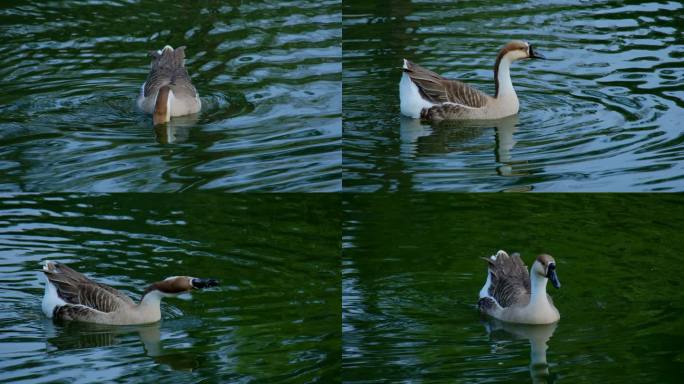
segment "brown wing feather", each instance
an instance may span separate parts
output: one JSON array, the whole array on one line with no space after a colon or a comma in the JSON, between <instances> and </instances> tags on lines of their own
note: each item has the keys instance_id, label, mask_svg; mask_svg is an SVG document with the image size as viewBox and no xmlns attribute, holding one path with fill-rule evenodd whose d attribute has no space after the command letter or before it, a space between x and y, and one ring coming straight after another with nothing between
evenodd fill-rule
<instances>
[{"instance_id":1,"label":"brown wing feather","mask_svg":"<svg viewBox=\"0 0 684 384\"><path fill-rule=\"evenodd\" d=\"M486 259L490 266L491 284L489 289L489 293L503 308L516 304L527 304L531 293L529 273L524 263L518 254L508 255L504 253L500 253L495 260L490 259Z\"/></svg>"},{"instance_id":2,"label":"brown wing feather","mask_svg":"<svg viewBox=\"0 0 684 384\"><path fill-rule=\"evenodd\" d=\"M70 320L90 322L94 322L104 314L101 311L81 305L76 305L69 304L55 307L53 314L53 318L61 320Z\"/></svg>"},{"instance_id":3,"label":"brown wing feather","mask_svg":"<svg viewBox=\"0 0 684 384\"><path fill-rule=\"evenodd\" d=\"M53 263L54 267L45 273L50 282L56 287L58 294L66 303L86 306L102 312L111 312L116 310L123 305L135 305L133 301L127 296L119 291L109 286L92 281L84 275L61 263Z\"/></svg>"},{"instance_id":4,"label":"brown wing feather","mask_svg":"<svg viewBox=\"0 0 684 384\"><path fill-rule=\"evenodd\" d=\"M406 67L404 70L418 88L422 96L427 100L434 103L454 103L474 108L484 107L487 102L487 95L482 92L459 81L447 79L436 73L411 62L406 59Z\"/></svg>"},{"instance_id":5,"label":"brown wing feather","mask_svg":"<svg viewBox=\"0 0 684 384\"><path fill-rule=\"evenodd\" d=\"M184 46L174 49L173 51L169 50L162 51L162 54L155 51L150 51L149 54L153 59L150 70L144 88L144 96L147 97L152 94L156 94L160 87L165 85L169 85L176 96L187 95L192 97L196 97L196 91L192 85L190 78L184 63L185 57Z\"/></svg>"}]
</instances>

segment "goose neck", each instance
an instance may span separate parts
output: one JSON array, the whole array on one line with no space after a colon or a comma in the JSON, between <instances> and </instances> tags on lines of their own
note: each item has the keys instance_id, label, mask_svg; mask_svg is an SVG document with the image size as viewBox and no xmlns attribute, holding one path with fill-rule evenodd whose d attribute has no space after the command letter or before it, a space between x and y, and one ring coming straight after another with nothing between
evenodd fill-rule
<instances>
[{"instance_id":1,"label":"goose neck","mask_svg":"<svg viewBox=\"0 0 684 384\"><path fill-rule=\"evenodd\" d=\"M161 301L164 296L164 294L157 290L152 290L144 295L141 300L139 304L135 309L140 314L146 317L150 316L155 317L161 317L161 311L160 307Z\"/></svg>"},{"instance_id":2,"label":"goose neck","mask_svg":"<svg viewBox=\"0 0 684 384\"><path fill-rule=\"evenodd\" d=\"M499 99L503 99L511 97L517 98L515 91L513 87L510 75L510 67L511 61L506 57L498 57L495 67L495 98Z\"/></svg>"},{"instance_id":3,"label":"goose neck","mask_svg":"<svg viewBox=\"0 0 684 384\"><path fill-rule=\"evenodd\" d=\"M541 301L545 302L548 301L546 291L546 287L548 279L545 277L539 276L536 272L532 271L531 276L531 297L530 302L535 303Z\"/></svg>"}]
</instances>

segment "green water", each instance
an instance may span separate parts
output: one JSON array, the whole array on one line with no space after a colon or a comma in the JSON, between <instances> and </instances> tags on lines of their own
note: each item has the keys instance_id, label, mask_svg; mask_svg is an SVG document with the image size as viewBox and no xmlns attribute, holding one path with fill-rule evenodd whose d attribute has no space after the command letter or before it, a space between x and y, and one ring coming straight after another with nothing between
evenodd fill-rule
<instances>
[{"instance_id":1,"label":"green water","mask_svg":"<svg viewBox=\"0 0 684 384\"><path fill-rule=\"evenodd\" d=\"M682 291L684 206L682 196L632 195L569 195L519 196L444 194L423 194L411 196L383 195L345 195L344 205L342 293L343 297L343 382L354 383L402 382L423 383L563 382L568 383L677 383L684 369L684 295ZM486 278L486 266L480 257L491 255L500 249L520 253L529 266L539 252L555 256L561 289L548 288L562 317L556 328L501 328L500 324L482 323L476 308L478 293ZM543 335L549 336L546 364L531 364L531 340L543 342Z\"/></svg>"},{"instance_id":2,"label":"green water","mask_svg":"<svg viewBox=\"0 0 684 384\"><path fill-rule=\"evenodd\" d=\"M681 2L595 1L382 1L344 0L343 5L343 42L344 190L354 192L377 191L606 191L684 191L684 135L680 125L684 115L684 8ZM512 63L511 77L521 104L518 116L497 121L433 126L400 116L398 95L403 57L451 78L459 79L489 94L494 94L493 67L498 50L511 39L525 39L551 60L534 60Z\"/></svg>"},{"instance_id":3,"label":"green water","mask_svg":"<svg viewBox=\"0 0 684 384\"><path fill-rule=\"evenodd\" d=\"M673 194L462 194L453 192L529 191L550 192L623 192L684 191L684 5L675 1L388 1L334 0L175 2L113 0L77 2L3 2L0 12L0 383L527 383L676 383L684 370L684 236L684 197ZM492 68L496 52L510 39L526 39L551 60L515 62L510 72L521 103L520 114L500 120L432 125L399 116L398 87L402 57L492 94ZM107 326L50 320L40 311L45 281L39 262L56 259L138 300L148 284L175 275L215 278L220 286L163 300L161 322L142 326ZM481 317L475 306L487 273L484 258L501 249L520 253L529 265L540 252L554 255L562 289L548 288L562 317L556 325L516 326ZM167 45L186 46L186 66L202 100L202 112L157 127L134 103L149 70L148 52Z\"/></svg>"},{"instance_id":4,"label":"green water","mask_svg":"<svg viewBox=\"0 0 684 384\"><path fill-rule=\"evenodd\" d=\"M92 196L74 195L26 195L0 198L0 382L24 383L163 382L185 383L268 382L339 382L341 330L340 321L341 304L339 259L340 219L338 195L308 195L228 196L199 194L181 195L123 195ZM220 287L193 293L188 297L163 300L161 323L136 327L85 326L79 323L53 323L42 314L43 279L39 261L47 259L62 261L98 281L122 290L137 300L147 284L178 274L220 279Z\"/></svg>"},{"instance_id":5,"label":"green water","mask_svg":"<svg viewBox=\"0 0 684 384\"><path fill-rule=\"evenodd\" d=\"M195 190L250 191L336 191L341 189L341 11L339 1L301 1L159 2L155 1L59 2L3 2L0 8L0 77L3 91L0 95L0 191L32 191L161 192ZM199 115L172 119L168 125L153 128L151 117L140 112L134 103L148 74L150 62L147 52L167 46L186 46L187 68L204 106Z\"/></svg>"}]
</instances>

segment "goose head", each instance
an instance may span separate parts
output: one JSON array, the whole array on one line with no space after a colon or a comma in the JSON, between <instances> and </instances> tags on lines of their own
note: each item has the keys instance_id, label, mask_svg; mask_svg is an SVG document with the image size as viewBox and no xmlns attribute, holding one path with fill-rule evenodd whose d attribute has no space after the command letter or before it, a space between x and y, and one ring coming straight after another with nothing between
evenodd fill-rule
<instances>
[{"instance_id":1,"label":"goose head","mask_svg":"<svg viewBox=\"0 0 684 384\"><path fill-rule=\"evenodd\" d=\"M556 264L554 259L551 255L543 254L538 256L533 265L531 271L535 275L540 278L546 278L550 280L552 284L555 288L560 288L561 285L556 273Z\"/></svg>"},{"instance_id":2,"label":"goose head","mask_svg":"<svg viewBox=\"0 0 684 384\"><path fill-rule=\"evenodd\" d=\"M526 59L546 59L543 55L536 51L531 44L525 41L517 40L513 40L508 43L501 49L499 53L497 63L502 59L506 59L510 62Z\"/></svg>"},{"instance_id":3,"label":"goose head","mask_svg":"<svg viewBox=\"0 0 684 384\"><path fill-rule=\"evenodd\" d=\"M144 297L151 293L156 293L162 297L173 297L183 293L198 289L202 289L220 285L218 281L214 279L208 279L185 276L173 276L152 284L145 290L143 297Z\"/></svg>"},{"instance_id":4,"label":"goose head","mask_svg":"<svg viewBox=\"0 0 684 384\"><path fill-rule=\"evenodd\" d=\"M545 59L545 57L537 52L528 42L517 40L513 40L506 44L499 52L496 59L494 68L495 88L495 98L499 98L501 89L501 93L513 97L513 101L509 101L517 106L518 100L512 85L510 74L510 67L511 63L518 60L531 59Z\"/></svg>"}]
</instances>

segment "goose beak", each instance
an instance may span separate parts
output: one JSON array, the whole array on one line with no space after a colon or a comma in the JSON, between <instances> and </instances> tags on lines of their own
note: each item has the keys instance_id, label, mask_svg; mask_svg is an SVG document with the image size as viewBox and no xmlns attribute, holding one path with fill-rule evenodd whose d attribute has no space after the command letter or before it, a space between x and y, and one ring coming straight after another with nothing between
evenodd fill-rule
<instances>
[{"instance_id":1,"label":"goose beak","mask_svg":"<svg viewBox=\"0 0 684 384\"><path fill-rule=\"evenodd\" d=\"M532 45L530 45L529 48L529 58L534 59L546 59L546 57L538 52L537 52L534 50Z\"/></svg>"},{"instance_id":2,"label":"goose beak","mask_svg":"<svg viewBox=\"0 0 684 384\"><path fill-rule=\"evenodd\" d=\"M547 278L550 279L553 286L558 289L561 285L556 273L555 268L555 264L551 263L548 267L547 272Z\"/></svg>"},{"instance_id":3,"label":"goose beak","mask_svg":"<svg viewBox=\"0 0 684 384\"><path fill-rule=\"evenodd\" d=\"M219 284L218 280L212 279L193 278L191 281L191 285L196 289L201 289L211 287L218 286Z\"/></svg>"}]
</instances>

